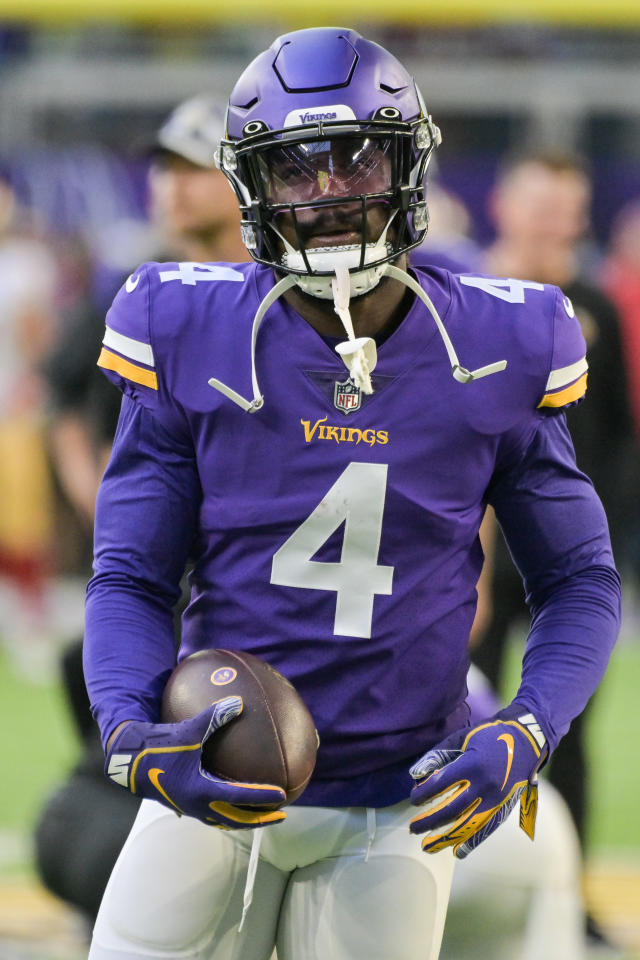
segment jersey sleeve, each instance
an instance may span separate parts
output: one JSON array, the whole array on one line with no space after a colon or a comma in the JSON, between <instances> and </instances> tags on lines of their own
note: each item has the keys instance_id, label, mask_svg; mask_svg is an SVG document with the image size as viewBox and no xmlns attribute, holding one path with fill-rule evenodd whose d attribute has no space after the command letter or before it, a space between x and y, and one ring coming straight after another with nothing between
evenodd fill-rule
<instances>
[{"instance_id":1,"label":"jersey sleeve","mask_svg":"<svg viewBox=\"0 0 640 960\"><path fill-rule=\"evenodd\" d=\"M587 371L586 344L571 301L561 290L556 289L556 297L550 367L543 395L537 407L550 413L565 408L581 400L587 390Z\"/></svg>"},{"instance_id":2,"label":"jersey sleeve","mask_svg":"<svg viewBox=\"0 0 640 960\"><path fill-rule=\"evenodd\" d=\"M488 500L493 506L515 564L522 575L532 619L523 665L522 683L516 699L532 711L544 728L552 751L572 720L581 712L602 678L620 626L620 581L614 565L606 518L600 501L587 477L577 468L565 417L541 417L534 435L516 457L513 448L496 473L488 490Z\"/></svg>"},{"instance_id":3,"label":"jersey sleeve","mask_svg":"<svg viewBox=\"0 0 640 960\"><path fill-rule=\"evenodd\" d=\"M125 396L111 456L98 493L95 522L94 574L87 588L84 649L85 676L93 712L101 731L104 744L117 724L127 719L158 722L162 690L175 661L173 610L180 594L180 579L196 536L201 497L199 477L193 448L180 446L147 409Z\"/></svg>"},{"instance_id":4,"label":"jersey sleeve","mask_svg":"<svg viewBox=\"0 0 640 960\"><path fill-rule=\"evenodd\" d=\"M151 315L149 269L148 265L144 265L128 277L116 296L106 318L106 327L98 364L106 376L125 394L153 411L158 403L159 387L155 356L151 338Z\"/></svg>"},{"instance_id":5,"label":"jersey sleeve","mask_svg":"<svg viewBox=\"0 0 640 960\"><path fill-rule=\"evenodd\" d=\"M171 339L166 336L167 330L175 331L181 321L186 322L182 304L162 299L159 294L158 264L147 262L130 275L116 296L107 314L105 330L98 366L105 375L125 395L149 411L165 430L181 442L187 442L190 435L186 415L176 396L176 364L171 354Z\"/></svg>"}]
</instances>

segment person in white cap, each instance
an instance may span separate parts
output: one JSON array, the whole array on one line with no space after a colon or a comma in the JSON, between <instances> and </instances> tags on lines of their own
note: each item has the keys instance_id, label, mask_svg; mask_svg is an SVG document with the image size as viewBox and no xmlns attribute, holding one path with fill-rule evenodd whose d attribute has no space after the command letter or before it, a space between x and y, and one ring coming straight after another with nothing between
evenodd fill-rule
<instances>
[{"instance_id":1,"label":"person in white cap","mask_svg":"<svg viewBox=\"0 0 640 960\"><path fill-rule=\"evenodd\" d=\"M168 249L169 259L197 262L206 262L246 260L248 255L241 238L240 217L236 198L223 173L215 167L214 154L224 133L224 108L214 97L199 95L181 103L169 116L158 132L152 150L152 161L149 177L150 215Z\"/></svg>"}]
</instances>

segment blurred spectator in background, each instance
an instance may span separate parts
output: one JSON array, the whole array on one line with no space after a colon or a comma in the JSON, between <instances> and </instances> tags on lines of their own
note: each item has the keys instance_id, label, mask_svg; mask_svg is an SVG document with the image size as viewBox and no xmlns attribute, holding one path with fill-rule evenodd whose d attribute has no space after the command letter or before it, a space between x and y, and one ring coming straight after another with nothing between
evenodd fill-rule
<instances>
[{"instance_id":1,"label":"blurred spectator in background","mask_svg":"<svg viewBox=\"0 0 640 960\"><path fill-rule=\"evenodd\" d=\"M104 756L90 709L82 669L81 639L67 648L62 659L63 686L82 747L82 757L67 782L57 789L43 809L36 830L36 861L43 883L58 896L77 907L90 919L95 918L109 874L135 817L138 803L134 797L116 788L103 776ZM248 260L248 254L241 240L239 206L225 177L214 165L214 152L223 134L224 108L208 96L198 96L178 106L160 129L150 150L149 207L151 218L158 231L159 249L147 259L205 262ZM59 477L67 495L89 531L92 527L96 492L109 452L120 406L120 394L97 370L96 363L104 330L104 316L91 299L88 283L45 366L54 411L51 435Z\"/></svg>"},{"instance_id":2,"label":"blurred spectator in background","mask_svg":"<svg viewBox=\"0 0 640 960\"><path fill-rule=\"evenodd\" d=\"M630 483L633 494L629 499L629 510L627 516L628 532L623 559L634 579L636 594L640 593L640 200L635 200L621 211L612 225L609 252L602 266L602 281L604 288L617 307L620 315L622 338L636 438L638 442L630 471Z\"/></svg>"},{"instance_id":3,"label":"blurred spectator in background","mask_svg":"<svg viewBox=\"0 0 640 960\"><path fill-rule=\"evenodd\" d=\"M591 190L589 175L581 160L569 155L546 152L532 152L508 159L499 171L495 188L489 202L497 237L484 254L483 272L496 276L524 279L559 285L572 302L586 339L589 365L589 387L584 402L568 410L567 417L579 466L591 477L608 513L614 546L620 548L625 531L624 514L630 491L622 488L634 440L617 311L608 296L580 275L579 245L588 227ZM500 689L506 642L511 628L518 619L528 617L520 576L515 569L501 536L495 537L489 623L482 635L476 637L471 656L496 689ZM588 775L584 733L585 711L571 726L549 762L549 779L568 803L584 852L588 809ZM606 939L591 916L587 915L587 934L593 942Z\"/></svg>"},{"instance_id":4,"label":"blurred spectator in background","mask_svg":"<svg viewBox=\"0 0 640 960\"><path fill-rule=\"evenodd\" d=\"M633 442L633 430L618 313L613 303L599 287L581 276L579 259L580 243L588 229L591 186L586 168L580 159L569 155L548 152L528 154L507 160L501 169L490 202L490 210L497 233L496 241L485 253L483 267L485 272L498 276L524 278L560 286L572 301L586 341L589 364L588 389L584 402L570 411L567 417L576 451L577 463L592 480L606 508L615 547L624 535L625 511L619 481Z\"/></svg>"},{"instance_id":5,"label":"blurred spectator in background","mask_svg":"<svg viewBox=\"0 0 640 960\"><path fill-rule=\"evenodd\" d=\"M604 288L619 310L632 407L636 431L640 438L640 199L623 208L612 224L608 255L603 263L601 277Z\"/></svg>"},{"instance_id":6,"label":"blurred spectator in background","mask_svg":"<svg viewBox=\"0 0 640 960\"><path fill-rule=\"evenodd\" d=\"M436 179L430 179L428 187L429 230L422 244L410 254L410 262L422 265L431 265L449 270L453 273L479 272L481 268L482 251L472 238L472 223L470 214L462 199L445 187Z\"/></svg>"},{"instance_id":7,"label":"blurred spectator in background","mask_svg":"<svg viewBox=\"0 0 640 960\"><path fill-rule=\"evenodd\" d=\"M46 453L44 388L37 368L55 336L58 275L56 262L48 247L36 237L25 212L20 209L8 173L0 168L0 503L0 584L2 636L10 654L19 667L37 677L42 661L48 657L48 583L53 553L53 497L52 478Z\"/></svg>"},{"instance_id":8,"label":"blurred spectator in background","mask_svg":"<svg viewBox=\"0 0 640 960\"><path fill-rule=\"evenodd\" d=\"M202 95L188 100L177 107L160 129L150 149L149 192L149 213L157 235L157 250L140 250L140 260L149 259L206 262L247 260L248 253L241 240L239 211L236 199L225 177L214 165L214 152L223 132L224 108L209 97ZM92 531L96 491L107 461L119 411L120 394L97 370L96 362L104 329L104 312L91 296L91 265L87 262L84 288L62 328L60 337L45 366L52 408L51 441L54 459L62 487L88 530ZM117 280L109 300L114 296L123 277Z\"/></svg>"},{"instance_id":9,"label":"blurred spectator in background","mask_svg":"<svg viewBox=\"0 0 640 960\"><path fill-rule=\"evenodd\" d=\"M245 262L249 256L241 238L240 217L237 200L225 177L214 165L214 152L223 134L225 108L207 96L197 96L179 105L158 132L156 141L151 150L152 162L149 177L150 215L159 232L166 255L158 259L199 262Z\"/></svg>"},{"instance_id":10,"label":"blurred spectator in background","mask_svg":"<svg viewBox=\"0 0 640 960\"><path fill-rule=\"evenodd\" d=\"M88 250L81 239L66 242L67 275L72 277L58 337L42 366L43 376L47 386L49 410L48 435L53 464L65 501L75 514L67 525L66 536L79 541L78 556L69 556L68 563L84 576L90 564L93 518L97 486L107 461L119 411L119 399L94 371L104 324L104 314L95 300L92 289L92 264Z\"/></svg>"}]
</instances>

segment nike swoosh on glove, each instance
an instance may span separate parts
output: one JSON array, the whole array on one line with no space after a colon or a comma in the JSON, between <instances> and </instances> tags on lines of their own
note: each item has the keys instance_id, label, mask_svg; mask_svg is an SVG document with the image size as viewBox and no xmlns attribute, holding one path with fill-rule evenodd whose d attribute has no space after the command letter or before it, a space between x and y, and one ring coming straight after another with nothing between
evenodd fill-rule
<instances>
[{"instance_id":1,"label":"nike swoosh on glove","mask_svg":"<svg viewBox=\"0 0 640 960\"><path fill-rule=\"evenodd\" d=\"M537 807L537 773L548 754L547 741L534 716L519 704L512 704L473 729L466 728L451 735L423 756L410 770L411 776L418 782L411 792L411 803L423 808L410 822L411 833L424 834L421 847L428 852L436 852L450 845L457 859L463 859L504 822L520 799L520 826L533 840Z\"/></svg>"},{"instance_id":2,"label":"nike swoosh on glove","mask_svg":"<svg viewBox=\"0 0 640 960\"><path fill-rule=\"evenodd\" d=\"M156 800L178 813L196 818L206 824L228 829L243 829L260 827L284 820L287 814L272 808L286 801L286 793L281 787L268 784L244 783L219 779L201 767L201 746L223 726L242 714L243 704L241 697L227 697L213 704L195 717L178 723L160 724L131 721L118 734L106 755L105 771L108 777L137 796ZM239 809L245 805L253 809ZM272 809L258 810L260 806Z\"/></svg>"}]
</instances>

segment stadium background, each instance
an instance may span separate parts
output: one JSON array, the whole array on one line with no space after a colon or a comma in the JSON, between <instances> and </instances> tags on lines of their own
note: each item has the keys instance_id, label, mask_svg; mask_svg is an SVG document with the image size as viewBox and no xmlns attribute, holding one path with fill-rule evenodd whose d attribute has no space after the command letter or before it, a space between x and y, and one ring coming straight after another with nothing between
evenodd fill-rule
<instances>
[{"instance_id":1,"label":"stadium background","mask_svg":"<svg viewBox=\"0 0 640 960\"><path fill-rule=\"evenodd\" d=\"M437 5L416 0L324 2L321 15L314 5L285 0L236 4L203 0L94 0L90 6L73 0L1 0L0 9L0 153L22 202L36 209L54 241L80 235L97 261L96 296L109 303L115 277L134 267L145 228L145 162L141 150L169 109L181 99L204 90L225 96L243 66L278 34L299 26L339 23L352 26L391 48L415 74L445 138L437 160L440 181L463 199L473 217L475 238L483 243L491 237L485 201L500 155L520 142L581 150L590 160L594 182L593 231L584 252L586 264L605 248L612 220L627 202L640 196L640 4L623 0L566 0L562 5L548 0L451 0ZM0 685L2 784L0 799L0 957L78 960L78 922L39 889L31 866L30 831L44 798L76 758L77 747L54 670L34 678L19 672L0 645ZM629 580L625 580L625 622L622 637L589 722L594 800L590 823L589 893L597 913L628 949L627 957L640 956L640 763L636 746L640 740L640 633L637 597ZM81 582L67 578L61 584L52 635L63 639L81 624ZM517 635L511 647L511 685L522 643Z\"/></svg>"}]
</instances>

